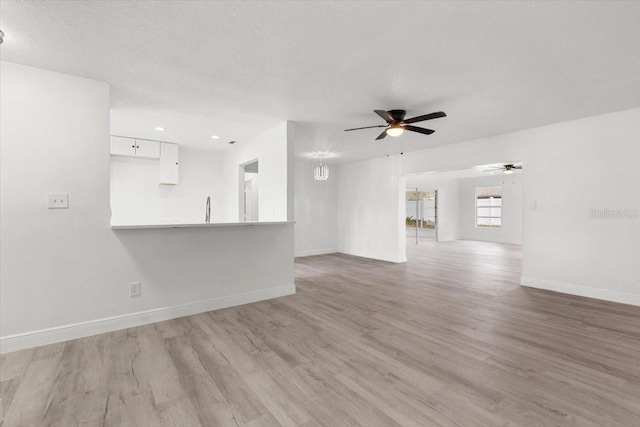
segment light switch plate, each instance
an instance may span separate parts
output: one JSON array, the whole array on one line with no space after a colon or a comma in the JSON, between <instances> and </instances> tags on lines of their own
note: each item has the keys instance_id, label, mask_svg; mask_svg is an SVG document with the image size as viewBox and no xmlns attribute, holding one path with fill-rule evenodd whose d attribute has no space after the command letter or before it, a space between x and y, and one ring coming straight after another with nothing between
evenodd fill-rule
<instances>
[{"instance_id":1,"label":"light switch plate","mask_svg":"<svg viewBox=\"0 0 640 427\"><path fill-rule=\"evenodd\" d=\"M129 284L129 296L132 297L139 297L141 294L141 282L132 282L130 283Z\"/></svg>"},{"instance_id":2,"label":"light switch plate","mask_svg":"<svg viewBox=\"0 0 640 427\"><path fill-rule=\"evenodd\" d=\"M48 193L48 209L68 209L69 206L68 193Z\"/></svg>"}]
</instances>

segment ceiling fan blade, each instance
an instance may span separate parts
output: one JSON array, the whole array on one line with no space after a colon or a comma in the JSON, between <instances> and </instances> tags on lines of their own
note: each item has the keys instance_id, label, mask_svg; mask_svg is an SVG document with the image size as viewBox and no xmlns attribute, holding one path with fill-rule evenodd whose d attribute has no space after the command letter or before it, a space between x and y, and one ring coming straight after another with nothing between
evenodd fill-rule
<instances>
[{"instance_id":1,"label":"ceiling fan blade","mask_svg":"<svg viewBox=\"0 0 640 427\"><path fill-rule=\"evenodd\" d=\"M407 130L420 133L427 135L429 135L435 132L434 130L408 125L402 126Z\"/></svg>"},{"instance_id":2,"label":"ceiling fan blade","mask_svg":"<svg viewBox=\"0 0 640 427\"><path fill-rule=\"evenodd\" d=\"M386 137L387 135L386 130L382 132L376 139L376 140L380 140Z\"/></svg>"},{"instance_id":3,"label":"ceiling fan blade","mask_svg":"<svg viewBox=\"0 0 640 427\"><path fill-rule=\"evenodd\" d=\"M357 128L345 129L345 131L349 131L365 129L374 128L386 127L386 125L378 125L374 126L362 127Z\"/></svg>"},{"instance_id":4,"label":"ceiling fan blade","mask_svg":"<svg viewBox=\"0 0 640 427\"><path fill-rule=\"evenodd\" d=\"M446 114L444 112L440 111L441 112L436 112L420 116L418 116L404 120L404 123L407 124L434 119L444 117L446 117Z\"/></svg>"},{"instance_id":5,"label":"ceiling fan blade","mask_svg":"<svg viewBox=\"0 0 640 427\"><path fill-rule=\"evenodd\" d=\"M393 123L394 121L393 117L386 111L382 110L374 110L374 112L380 116L382 118L388 123Z\"/></svg>"}]
</instances>

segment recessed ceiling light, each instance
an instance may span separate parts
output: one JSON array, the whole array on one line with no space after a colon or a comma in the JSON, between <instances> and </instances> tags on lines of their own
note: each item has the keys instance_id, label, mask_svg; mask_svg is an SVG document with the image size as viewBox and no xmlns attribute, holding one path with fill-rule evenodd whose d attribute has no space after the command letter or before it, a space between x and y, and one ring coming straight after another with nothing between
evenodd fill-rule
<instances>
[{"instance_id":1,"label":"recessed ceiling light","mask_svg":"<svg viewBox=\"0 0 640 427\"><path fill-rule=\"evenodd\" d=\"M236 142L237 141L232 141L234 140L227 142L230 144L235 144Z\"/></svg>"},{"instance_id":2,"label":"recessed ceiling light","mask_svg":"<svg viewBox=\"0 0 640 427\"><path fill-rule=\"evenodd\" d=\"M161 127L155 127L154 129L157 131L165 131L165 128Z\"/></svg>"},{"instance_id":3,"label":"recessed ceiling light","mask_svg":"<svg viewBox=\"0 0 640 427\"><path fill-rule=\"evenodd\" d=\"M218 139L221 138L217 135L212 135L211 138L214 139Z\"/></svg>"}]
</instances>

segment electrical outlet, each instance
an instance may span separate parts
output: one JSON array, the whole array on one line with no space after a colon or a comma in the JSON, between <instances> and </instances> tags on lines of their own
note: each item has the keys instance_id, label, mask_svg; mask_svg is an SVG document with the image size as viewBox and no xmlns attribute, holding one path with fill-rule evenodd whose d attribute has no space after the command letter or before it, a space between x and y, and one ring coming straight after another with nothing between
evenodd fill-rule
<instances>
[{"instance_id":1,"label":"electrical outlet","mask_svg":"<svg viewBox=\"0 0 640 427\"><path fill-rule=\"evenodd\" d=\"M48 209L68 209L69 205L68 197L68 193L48 193Z\"/></svg>"},{"instance_id":2,"label":"electrical outlet","mask_svg":"<svg viewBox=\"0 0 640 427\"><path fill-rule=\"evenodd\" d=\"M129 291L130 297L137 297L141 295L141 282L132 282L130 283L129 284Z\"/></svg>"}]
</instances>

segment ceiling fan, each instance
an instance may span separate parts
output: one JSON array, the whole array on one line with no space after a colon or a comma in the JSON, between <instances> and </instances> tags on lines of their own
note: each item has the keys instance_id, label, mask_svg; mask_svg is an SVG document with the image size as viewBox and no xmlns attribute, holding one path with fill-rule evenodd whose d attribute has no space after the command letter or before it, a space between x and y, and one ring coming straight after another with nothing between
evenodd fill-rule
<instances>
[{"instance_id":1,"label":"ceiling fan","mask_svg":"<svg viewBox=\"0 0 640 427\"><path fill-rule=\"evenodd\" d=\"M485 172L501 171L505 174L510 174L514 173L515 170L520 170L522 169L522 165L521 163L518 163L514 164L504 164L504 165L491 168L485 169L482 171Z\"/></svg>"},{"instance_id":2,"label":"ceiling fan","mask_svg":"<svg viewBox=\"0 0 640 427\"><path fill-rule=\"evenodd\" d=\"M386 125L382 125L345 129L345 131L349 131L373 128L386 128L376 139L377 140L383 139L388 135L395 137L401 135L405 130L410 131L417 132L422 134L429 135L435 132L434 130L418 127L410 124L414 123L439 118L447 116L444 112L437 112L405 119L406 111L404 110L391 110L387 111L381 110L375 110L373 111L388 123Z\"/></svg>"}]
</instances>

